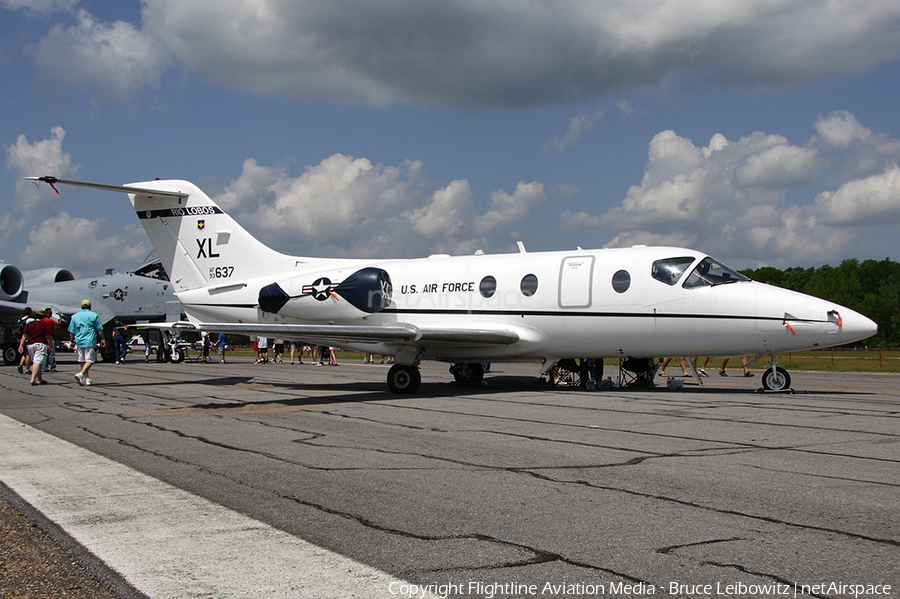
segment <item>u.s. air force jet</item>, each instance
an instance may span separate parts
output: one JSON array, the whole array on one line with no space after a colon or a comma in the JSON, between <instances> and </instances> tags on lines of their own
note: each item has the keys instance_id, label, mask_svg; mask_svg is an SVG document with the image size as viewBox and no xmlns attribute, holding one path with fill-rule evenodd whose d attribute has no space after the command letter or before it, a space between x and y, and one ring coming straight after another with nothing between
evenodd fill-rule
<instances>
[{"instance_id":1,"label":"u.s. air force jet","mask_svg":"<svg viewBox=\"0 0 900 599\"><path fill-rule=\"evenodd\" d=\"M765 388L778 390L790 387L790 375L775 365L775 352L834 346L864 339L876 333L876 324L863 315L832 302L752 281L702 252L672 247L527 252L493 255L453 256L439 255L417 259L338 259L288 256L273 250L256 240L194 184L179 180L158 180L119 186L41 177L33 180L126 193L159 256L189 320L172 327L293 338L395 357L386 382L394 393L414 393L420 385L419 362L427 358L466 366L455 370L458 379L481 380L481 362L544 361L544 370L562 358L651 358L659 356L707 356L772 355L773 366L762 375Z\"/></svg>"}]
</instances>

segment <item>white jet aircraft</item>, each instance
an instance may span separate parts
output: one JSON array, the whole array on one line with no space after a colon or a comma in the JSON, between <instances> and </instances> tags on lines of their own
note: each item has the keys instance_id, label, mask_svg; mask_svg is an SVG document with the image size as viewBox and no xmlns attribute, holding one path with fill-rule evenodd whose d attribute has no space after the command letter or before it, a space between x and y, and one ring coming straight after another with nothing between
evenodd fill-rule
<instances>
[{"instance_id":1,"label":"white jet aircraft","mask_svg":"<svg viewBox=\"0 0 900 599\"><path fill-rule=\"evenodd\" d=\"M527 253L520 242L518 253L393 260L296 257L276 252L255 239L194 184L179 180L157 180L120 186L38 177L31 180L127 193L163 265L190 322L172 323L173 328L278 336L395 357L386 382L394 393L414 393L420 385L419 363L423 358L454 363L456 380L475 382L482 378L481 362L544 361L542 374L562 358L654 358L660 356L710 356L771 355L773 366L762 375L764 388L778 390L791 387L788 372L776 366L775 353L832 346L863 340L877 332L876 324L866 316L832 302L752 281L703 253L684 248L639 246L630 248Z\"/></svg>"}]
</instances>

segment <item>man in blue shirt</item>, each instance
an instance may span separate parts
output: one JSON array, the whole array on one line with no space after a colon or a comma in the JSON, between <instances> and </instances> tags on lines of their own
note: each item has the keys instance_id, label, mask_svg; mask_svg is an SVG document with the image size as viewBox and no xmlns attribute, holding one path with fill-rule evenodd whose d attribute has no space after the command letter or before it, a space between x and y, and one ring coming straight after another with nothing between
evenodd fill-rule
<instances>
[{"instance_id":1,"label":"man in blue shirt","mask_svg":"<svg viewBox=\"0 0 900 599\"><path fill-rule=\"evenodd\" d=\"M219 333L216 345L220 358L220 363L225 363L226 336L224 332Z\"/></svg>"},{"instance_id":2,"label":"man in blue shirt","mask_svg":"<svg viewBox=\"0 0 900 599\"><path fill-rule=\"evenodd\" d=\"M88 375L92 364L96 361L97 355L96 346L99 338L99 344L101 348L105 347L105 341L103 335L103 328L98 315L91 311L91 302L86 299L81 302L81 311L72 316L68 329L70 340L74 342L77 361L82 364L81 371L74 376L81 386L93 384Z\"/></svg>"}]
</instances>

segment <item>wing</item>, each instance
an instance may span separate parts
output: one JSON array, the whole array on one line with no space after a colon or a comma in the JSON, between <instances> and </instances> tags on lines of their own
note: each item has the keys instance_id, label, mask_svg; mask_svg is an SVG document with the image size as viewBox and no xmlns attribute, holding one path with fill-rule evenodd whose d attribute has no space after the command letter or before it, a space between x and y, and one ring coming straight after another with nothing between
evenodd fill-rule
<instances>
[{"instance_id":1,"label":"wing","mask_svg":"<svg viewBox=\"0 0 900 599\"><path fill-rule=\"evenodd\" d=\"M52 302L40 303L36 304L31 302L27 302L23 303L10 301L0 300L0 320L6 321L15 320L22 316L23 310L26 306L30 306L34 309L38 309L51 308L55 317L62 315L67 317L81 310L80 306L76 307L59 304Z\"/></svg>"},{"instance_id":2,"label":"wing","mask_svg":"<svg viewBox=\"0 0 900 599\"><path fill-rule=\"evenodd\" d=\"M292 338L297 338L310 342L339 346L343 343L389 343L403 345L453 345L458 346L509 345L519 341L519 335L514 332L506 330L472 329L455 328L451 329L422 329L411 325L376 327L320 325L274 324L229 323L201 323L178 322L150 325L154 327L176 330L204 331Z\"/></svg>"}]
</instances>

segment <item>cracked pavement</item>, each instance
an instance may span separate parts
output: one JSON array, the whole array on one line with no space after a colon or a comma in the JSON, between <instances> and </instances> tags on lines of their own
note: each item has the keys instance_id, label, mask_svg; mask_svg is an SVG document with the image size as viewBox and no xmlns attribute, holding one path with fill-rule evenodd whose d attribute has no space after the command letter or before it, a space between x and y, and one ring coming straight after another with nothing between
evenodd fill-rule
<instances>
[{"instance_id":1,"label":"cracked pavement","mask_svg":"<svg viewBox=\"0 0 900 599\"><path fill-rule=\"evenodd\" d=\"M668 591L671 584L815 584L833 582L900 585L900 376L792 373L796 394L757 393L758 379L710 379L683 389L580 391L538 386L533 376L537 366L497 365L482 387L454 386L444 364L423 363L423 389L412 397L387 393L383 367L349 363L336 368L239 362L223 365L138 363L94 366L94 387L79 387L72 377L76 365L63 361L47 387L34 388L11 368L0 370L0 413L328 549L422 585L467 582L533 584L640 582L669 597L698 595Z\"/></svg>"}]
</instances>

